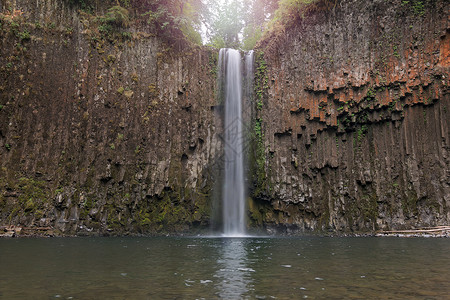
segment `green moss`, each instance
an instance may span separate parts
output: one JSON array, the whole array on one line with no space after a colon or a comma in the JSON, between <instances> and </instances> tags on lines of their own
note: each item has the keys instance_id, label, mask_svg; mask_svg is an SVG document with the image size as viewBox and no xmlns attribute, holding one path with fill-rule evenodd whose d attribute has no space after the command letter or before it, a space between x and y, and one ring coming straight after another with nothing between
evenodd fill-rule
<instances>
[{"instance_id":1,"label":"green moss","mask_svg":"<svg viewBox=\"0 0 450 300\"><path fill-rule=\"evenodd\" d=\"M375 193L371 195L366 195L362 197L361 208L364 221L373 223L374 224L376 223L377 215L378 215L377 198Z\"/></svg>"},{"instance_id":2,"label":"green moss","mask_svg":"<svg viewBox=\"0 0 450 300\"><path fill-rule=\"evenodd\" d=\"M87 195L83 203L81 203L80 208L81 208L80 215L80 219L87 219L90 211L96 206L97 199L94 197L90 195Z\"/></svg>"},{"instance_id":3,"label":"green moss","mask_svg":"<svg viewBox=\"0 0 450 300\"><path fill-rule=\"evenodd\" d=\"M130 19L128 10L126 8L119 5L117 5L108 9L107 13L103 16L99 16L96 20L98 24L97 28L102 37L112 41L123 37L128 38L132 34L123 34L122 29L129 27L130 23Z\"/></svg>"},{"instance_id":4,"label":"green moss","mask_svg":"<svg viewBox=\"0 0 450 300\"><path fill-rule=\"evenodd\" d=\"M328 198L324 198L322 199L321 200L321 213L319 219L319 228L324 229L329 226L330 214L330 212L328 202Z\"/></svg>"},{"instance_id":5,"label":"green moss","mask_svg":"<svg viewBox=\"0 0 450 300\"><path fill-rule=\"evenodd\" d=\"M10 184L10 188L14 189L19 191L18 204L16 212L18 213L22 210L26 215L35 214L37 210L44 211L49 202L50 196L51 196L47 186L46 182L37 180L30 178L23 177L15 181L13 180Z\"/></svg>"},{"instance_id":6,"label":"green moss","mask_svg":"<svg viewBox=\"0 0 450 300\"><path fill-rule=\"evenodd\" d=\"M427 1L421 0L413 0L405 1L407 0L403 1L402 0L402 5L407 6L405 5L410 5L411 11L418 16L422 17L425 13L425 2Z\"/></svg>"},{"instance_id":7,"label":"green moss","mask_svg":"<svg viewBox=\"0 0 450 300\"><path fill-rule=\"evenodd\" d=\"M361 126L357 131L357 140L359 144L365 136L368 131L368 126L365 124Z\"/></svg>"},{"instance_id":8,"label":"green moss","mask_svg":"<svg viewBox=\"0 0 450 300\"><path fill-rule=\"evenodd\" d=\"M196 224L205 224L209 219L209 215L211 211L209 199L209 192L204 193L200 191L193 191L188 188L181 188L177 190L165 189L158 195L139 201L138 208L131 214L134 220L138 230L144 233L149 232L164 232L179 231Z\"/></svg>"},{"instance_id":9,"label":"green moss","mask_svg":"<svg viewBox=\"0 0 450 300\"><path fill-rule=\"evenodd\" d=\"M248 208L250 220L252 226L259 227L263 225L264 221L265 211L265 207L251 198L249 198L248 201Z\"/></svg>"},{"instance_id":10,"label":"green moss","mask_svg":"<svg viewBox=\"0 0 450 300\"><path fill-rule=\"evenodd\" d=\"M393 56L396 56L394 57L400 58L400 56L398 52L398 46L394 45L393 48Z\"/></svg>"},{"instance_id":11,"label":"green moss","mask_svg":"<svg viewBox=\"0 0 450 300\"><path fill-rule=\"evenodd\" d=\"M24 212L29 212L35 210L35 204L32 198L30 198L26 201L24 209L26 211Z\"/></svg>"},{"instance_id":12,"label":"green moss","mask_svg":"<svg viewBox=\"0 0 450 300\"><path fill-rule=\"evenodd\" d=\"M324 11L332 9L338 3L334 0L280 0L274 18L269 22L268 26L270 31L275 31L279 28L287 25L299 19L304 18L308 14L312 12Z\"/></svg>"},{"instance_id":13,"label":"green moss","mask_svg":"<svg viewBox=\"0 0 450 300\"><path fill-rule=\"evenodd\" d=\"M108 55L106 59L107 62L110 63L114 63L116 60L116 56L112 55Z\"/></svg>"},{"instance_id":14,"label":"green moss","mask_svg":"<svg viewBox=\"0 0 450 300\"><path fill-rule=\"evenodd\" d=\"M10 29L10 33L16 36L18 36L19 33L19 29L20 27L19 23L15 22L16 21L11 21L9 25Z\"/></svg>"},{"instance_id":15,"label":"green moss","mask_svg":"<svg viewBox=\"0 0 450 300\"><path fill-rule=\"evenodd\" d=\"M95 3L93 0L68 0L68 1L71 6L75 6L79 8L83 11L88 13L92 13L94 11Z\"/></svg>"},{"instance_id":16,"label":"green moss","mask_svg":"<svg viewBox=\"0 0 450 300\"><path fill-rule=\"evenodd\" d=\"M27 41L31 39L31 37L30 33L26 30L24 31L19 33L18 35L20 40L23 41Z\"/></svg>"},{"instance_id":17,"label":"green moss","mask_svg":"<svg viewBox=\"0 0 450 300\"><path fill-rule=\"evenodd\" d=\"M252 172L253 176L253 180L255 185L255 189L254 196L255 196L261 193L265 190L267 186L266 179L267 179L266 172L266 158L263 137L262 129L261 125L262 121L259 117L253 122L255 123L254 128L254 134L252 146L253 146L253 151L254 159L253 161L255 172Z\"/></svg>"},{"instance_id":18,"label":"green moss","mask_svg":"<svg viewBox=\"0 0 450 300\"><path fill-rule=\"evenodd\" d=\"M110 8L109 7L107 14L100 20L104 23L110 24L115 26L118 27L125 27L123 28L129 27L130 23L129 13L127 9L126 8L119 5L117 5Z\"/></svg>"},{"instance_id":19,"label":"green moss","mask_svg":"<svg viewBox=\"0 0 450 300\"><path fill-rule=\"evenodd\" d=\"M256 66L255 81L255 86L256 106L258 110L261 110L263 105L263 96L267 90L268 88L268 84L267 65L266 61L265 61L263 52L258 52L256 56L256 62L257 68Z\"/></svg>"},{"instance_id":20,"label":"green moss","mask_svg":"<svg viewBox=\"0 0 450 300\"><path fill-rule=\"evenodd\" d=\"M209 69L210 69L209 73L216 78L217 78L218 73L217 75L218 69L217 70L218 60L218 52L212 52L209 56Z\"/></svg>"},{"instance_id":21,"label":"green moss","mask_svg":"<svg viewBox=\"0 0 450 300\"><path fill-rule=\"evenodd\" d=\"M370 99L374 99L376 94L375 95L375 91L374 89L370 87L367 92L366 97Z\"/></svg>"},{"instance_id":22,"label":"green moss","mask_svg":"<svg viewBox=\"0 0 450 300\"><path fill-rule=\"evenodd\" d=\"M114 206L110 206L108 209L108 213L107 222L108 227L115 230L119 232L123 229L125 225L121 219L119 219L119 213Z\"/></svg>"},{"instance_id":23,"label":"green moss","mask_svg":"<svg viewBox=\"0 0 450 300\"><path fill-rule=\"evenodd\" d=\"M267 94L268 84L267 65L264 59L264 55L261 51L256 54L256 67L254 93L255 94L256 116L253 122L253 130L251 138L250 157L250 164L253 186L252 198L257 198L267 193L270 189L270 185L267 179L267 175L268 169L264 144L263 121L261 117L261 113L263 106L263 97Z\"/></svg>"},{"instance_id":24,"label":"green moss","mask_svg":"<svg viewBox=\"0 0 450 300\"><path fill-rule=\"evenodd\" d=\"M144 217L143 220L142 218L139 224L141 225L139 226L146 227L150 225L151 225L152 222L151 221L148 217ZM145 215L148 216L148 214Z\"/></svg>"},{"instance_id":25,"label":"green moss","mask_svg":"<svg viewBox=\"0 0 450 300\"><path fill-rule=\"evenodd\" d=\"M402 210L403 210L405 214L416 215L418 214L418 208L417 204L419 200L417 194L414 190L412 190L407 192L405 196L403 196L401 202Z\"/></svg>"}]
</instances>

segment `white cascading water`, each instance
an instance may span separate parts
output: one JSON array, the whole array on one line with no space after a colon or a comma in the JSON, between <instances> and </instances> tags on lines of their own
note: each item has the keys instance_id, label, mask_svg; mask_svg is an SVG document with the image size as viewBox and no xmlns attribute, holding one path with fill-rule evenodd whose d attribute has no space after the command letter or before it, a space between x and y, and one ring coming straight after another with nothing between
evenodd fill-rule
<instances>
[{"instance_id":1,"label":"white cascading water","mask_svg":"<svg viewBox=\"0 0 450 300\"><path fill-rule=\"evenodd\" d=\"M225 99L224 140L225 166L222 204L223 214L223 235L233 237L246 236L245 214L246 210L244 184L243 140L242 129L242 81L241 56L239 51L232 49L221 49L219 56L219 64L224 67L225 81L223 86Z\"/></svg>"}]
</instances>

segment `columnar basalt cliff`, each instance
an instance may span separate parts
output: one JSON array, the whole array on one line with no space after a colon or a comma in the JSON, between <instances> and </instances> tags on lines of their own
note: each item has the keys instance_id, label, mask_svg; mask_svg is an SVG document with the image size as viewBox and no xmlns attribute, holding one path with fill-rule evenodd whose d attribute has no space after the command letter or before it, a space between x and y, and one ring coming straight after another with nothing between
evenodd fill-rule
<instances>
[{"instance_id":1,"label":"columnar basalt cliff","mask_svg":"<svg viewBox=\"0 0 450 300\"><path fill-rule=\"evenodd\" d=\"M57 234L106 233L148 233L160 231L182 231L209 223L211 187L214 181L213 165L223 148L215 129L221 119L216 117L214 91L217 53L204 48L175 43L171 44L134 23L129 30L103 32L96 18L67 5L67 1L45 0L2 2L0 65L0 225L15 225L27 228L40 228Z\"/></svg>"},{"instance_id":2,"label":"columnar basalt cliff","mask_svg":"<svg viewBox=\"0 0 450 300\"><path fill-rule=\"evenodd\" d=\"M251 216L255 224L264 224L269 228L291 231L322 230L352 232L444 225L450 223L450 137L449 133L450 109L449 71L450 63L450 3L446 1L349 1L337 1L332 10L309 12L282 32L272 34L259 44L260 54L257 81L259 95L255 118L255 135L264 137L254 143L252 206Z\"/></svg>"},{"instance_id":3,"label":"columnar basalt cliff","mask_svg":"<svg viewBox=\"0 0 450 300\"><path fill-rule=\"evenodd\" d=\"M223 147L221 136L223 111L216 98L216 85L218 50L194 46L183 40L158 35L141 18L131 18L130 26L116 26L101 18L116 1L97 1L94 14L81 11L68 0L5 0L0 3L0 226L20 226L23 233L61 234L182 232L209 227L214 186L220 184L220 164ZM450 140L449 129L450 89L450 3L444 0L384 1L340 0L334 7L320 10L320 4L281 30L277 28L261 41L255 53L255 79L248 167L249 199L249 220L252 226L278 232L305 232L314 231L355 232L446 225L450 223ZM143 16L136 8L130 8L130 15Z\"/></svg>"}]
</instances>

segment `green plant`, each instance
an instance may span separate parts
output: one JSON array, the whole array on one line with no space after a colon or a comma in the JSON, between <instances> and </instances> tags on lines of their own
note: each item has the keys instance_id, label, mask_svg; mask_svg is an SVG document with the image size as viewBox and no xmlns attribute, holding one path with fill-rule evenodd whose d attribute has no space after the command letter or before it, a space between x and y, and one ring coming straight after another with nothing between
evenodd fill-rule
<instances>
[{"instance_id":1,"label":"green plant","mask_svg":"<svg viewBox=\"0 0 450 300\"><path fill-rule=\"evenodd\" d=\"M131 33L121 33L120 29L124 28L128 28L130 24L130 19L128 10L120 5L116 5L108 9L107 13L103 16L99 16L96 20L99 22L98 29L99 33L105 38L112 40L116 37L120 37L131 38Z\"/></svg>"},{"instance_id":2,"label":"green plant","mask_svg":"<svg viewBox=\"0 0 450 300\"><path fill-rule=\"evenodd\" d=\"M65 30L65 35L72 35L74 30L73 29L72 27L66 27Z\"/></svg>"},{"instance_id":3,"label":"green plant","mask_svg":"<svg viewBox=\"0 0 450 300\"><path fill-rule=\"evenodd\" d=\"M398 52L398 48L395 44L395 46L393 46L393 56L396 56L394 57L400 58L400 56Z\"/></svg>"},{"instance_id":4,"label":"green plant","mask_svg":"<svg viewBox=\"0 0 450 300\"><path fill-rule=\"evenodd\" d=\"M19 34L19 39L22 41L27 41L31 39L30 33L26 30L20 33Z\"/></svg>"},{"instance_id":5,"label":"green plant","mask_svg":"<svg viewBox=\"0 0 450 300\"><path fill-rule=\"evenodd\" d=\"M92 13L94 9L94 0L68 0L70 5L74 6L78 6L81 10L88 13Z\"/></svg>"},{"instance_id":6,"label":"green plant","mask_svg":"<svg viewBox=\"0 0 450 300\"><path fill-rule=\"evenodd\" d=\"M109 63L111 63L115 62L116 58L116 56L112 55L108 55L106 61Z\"/></svg>"},{"instance_id":7,"label":"green plant","mask_svg":"<svg viewBox=\"0 0 450 300\"><path fill-rule=\"evenodd\" d=\"M413 13L419 16L423 16L425 13L425 4L423 0L405 0L403 1L402 2L402 6L411 5L411 9Z\"/></svg>"},{"instance_id":8,"label":"green plant","mask_svg":"<svg viewBox=\"0 0 450 300\"><path fill-rule=\"evenodd\" d=\"M253 137L252 146L252 179L256 188L253 192L253 195L257 197L260 194L270 189L267 173L270 171L270 167L266 166L266 157L264 143L264 135L262 129L262 119L257 117L254 121Z\"/></svg>"},{"instance_id":9,"label":"green plant","mask_svg":"<svg viewBox=\"0 0 450 300\"><path fill-rule=\"evenodd\" d=\"M398 99L396 99L392 101L389 105L388 110L392 112L395 108L396 106L396 102L397 104Z\"/></svg>"},{"instance_id":10,"label":"green plant","mask_svg":"<svg viewBox=\"0 0 450 300\"><path fill-rule=\"evenodd\" d=\"M209 62L208 62L210 69L209 73L215 77L213 78L217 78L217 74L218 54L216 53L211 53L209 57Z\"/></svg>"},{"instance_id":11,"label":"green plant","mask_svg":"<svg viewBox=\"0 0 450 300\"><path fill-rule=\"evenodd\" d=\"M137 154L139 154L141 150L139 145L137 146L136 147L134 153Z\"/></svg>"},{"instance_id":12,"label":"green plant","mask_svg":"<svg viewBox=\"0 0 450 300\"><path fill-rule=\"evenodd\" d=\"M6 142L5 147L9 152L11 149L11 145L7 143Z\"/></svg>"},{"instance_id":13,"label":"green plant","mask_svg":"<svg viewBox=\"0 0 450 300\"><path fill-rule=\"evenodd\" d=\"M123 7L119 6L114 6L110 8L109 7L107 14L103 17L100 18L101 22L109 24L113 26L127 28L125 27L129 27L130 23L129 13L127 9Z\"/></svg>"},{"instance_id":14,"label":"green plant","mask_svg":"<svg viewBox=\"0 0 450 300\"><path fill-rule=\"evenodd\" d=\"M267 65L266 61L265 61L263 52L258 52L256 59L257 63L257 66L255 76L255 88L256 102L256 106L258 110L261 110L263 106L263 100L262 102L264 92L268 89L268 84Z\"/></svg>"},{"instance_id":15,"label":"green plant","mask_svg":"<svg viewBox=\"0 0 450 300\"><path fill-rule=\"evenodd\" d=\"M369 88L367 92L367 98L375 98L375 91L371 88Z\"/></svg>"},{"instance_id":16,"label":"green plant","mask_svg":"<svg viewBox=\"0 0 450 300\"><path fill-rule=\"evenodd\" d=\"M425 14L425 6L423 1L414 1L412 8L414 13L417 15L422 16Z\"/></svg>"},{"instance_id":17,"label":"green plant","mask_svg":"<svg viewBox=\"0 0 450 300\"><path fill-rule=\"evenodd\" d=\"M248 27L244 28L243 36L244 34L243 44L242 48L245 50L249 50L254 49L257 43L261 38L263 34L263 32L262 28L251 23Z\"/></svg>"},{"instance_id":18,"label":"green plant","mask_svg":"<svg viewBox=\"0 0 450 300\"><path fill-rule=\"evenodd\" d=\"M113 26L111 24L107 23L102 23L102 24L98 26L98 30L101 34L105 36L109 36L113 31Z\"/></svg>"},{"instance_id":19,"label":"green plant","mask_svg":"<svg viewBox=\"0 0 450 300\"><path fill-rule=\"evenodd\" d=\"M131 40L133 36L132 35L130 32L122 32L122 36L123 38Z\"/></svg>"},{"instance_id":20,"label":"green plant","mask_svg":"<svg viewBox=\"0 0 450 300\"><path fill-rule=\"evenodd\" d=\"M15 35L17 36L19 29L20 25L16 22L15 21L11 21L10 26L10 32Z\"/></svg>"},{"instance_id":21,"label":"green plant","mask_svg":"<svg viewBox=\"0 0 450 300\"><path fill-rule=\"evenodd\" d=\"M364 124L365 125L363 125L358 129L357 134L357 140L359 143L368 131L368 126Z\"/></svg>"},{"instance_id":22,"label":"green plant","mask_svg":"<svg viewBox=\"0 0 450 300\"><path fill-rule=\"evenodd\" d=\"M273 31L280 27L279 25L284 26L293 22L297 19L303 18L308 14L313 11L322 11L329 10L336 6L337 0L280 0L274 18L270 21L268 25L269 31Z\"/></svg>"}]
</instances>

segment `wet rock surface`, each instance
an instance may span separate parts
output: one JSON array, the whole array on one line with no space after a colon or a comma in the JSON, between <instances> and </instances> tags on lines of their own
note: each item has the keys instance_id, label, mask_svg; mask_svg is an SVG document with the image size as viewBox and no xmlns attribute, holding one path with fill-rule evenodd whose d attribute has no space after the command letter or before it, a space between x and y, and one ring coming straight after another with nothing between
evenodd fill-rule
<instances>
[{"instance_id":1,"label":"wet rock surface","mask_svg":"<svg viewBox=\"0 0 450 300\"><path fill-rule=\"evenodd\" d=\"M0 224L13 224L29 227L53 227L56 234L102 234L149 233L165 231L182 231L205 225L209 222L211 192L214 179L213 165L222 152L221 140L215 128L220 120L212 108L215 104L215 70L217 63L217 52L194 46L169 44L137 25L106 36L100 31L95 17L64 5L65 1L7 1L2 3L0 35Z\"/></svg>"},{"instance_id":2,"label":"wet rock surface","mask_svg":"<svg viewBox=\"0 0 450 300\"><path fill-rule=\"evenodd\" d=\"M445 1L429 1L419 10L412 1L340 1L332 11L319 12L305 17L279 35L272 34L258 46L264 54L257 63L266 67L261 90L261 109L256 111L264 138L262 146L264 152L263 163L255 172L267 172L267 179L253 178L255 185L264 184L264 189L253 189L251 211L253 221L283 232L300 232L312 230L351 232L409 228L442 225L450 223L449 130L450 115L449 73L449 3Z\"/></svg>"}]
</instances>

